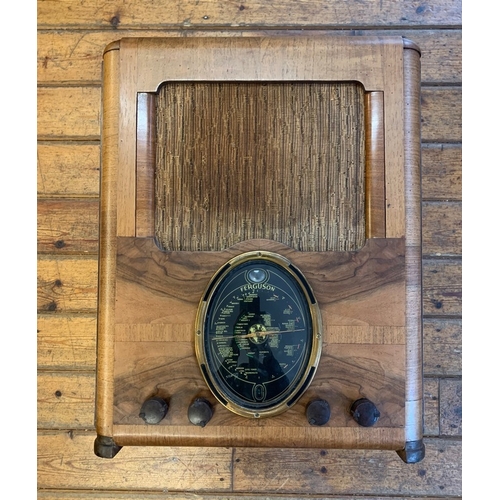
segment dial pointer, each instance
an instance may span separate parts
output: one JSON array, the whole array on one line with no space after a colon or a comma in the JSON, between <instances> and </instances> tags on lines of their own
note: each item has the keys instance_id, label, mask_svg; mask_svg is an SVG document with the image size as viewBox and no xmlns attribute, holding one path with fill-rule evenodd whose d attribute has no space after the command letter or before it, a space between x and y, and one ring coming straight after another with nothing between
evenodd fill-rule
<instances>
[{"instance_id":1,"label":"dial pointer","mask_svg":"<svg viewBox=\"0 0 500 500\"><path fill-rule=\"evenodd\" d=\"M305 331L305 329L297 329L293 330L267 330L264 332L258 332L241 335L236 334L234 335L229 335L213 336L211 340L216 340L222 338L231 338L233 337L242 339L247 338L254 338L262 336L285 333L289 333Z\"/></svg>"}]
</instances>

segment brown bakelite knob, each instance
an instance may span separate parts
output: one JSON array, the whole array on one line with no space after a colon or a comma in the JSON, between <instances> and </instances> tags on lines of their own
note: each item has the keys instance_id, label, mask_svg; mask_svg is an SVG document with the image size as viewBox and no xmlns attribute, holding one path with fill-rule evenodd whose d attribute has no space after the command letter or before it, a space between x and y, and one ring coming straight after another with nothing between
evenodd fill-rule
<instances>
[{"instance_id":1,"label":"brown bakelite knob","mask_svg":"<svg viewBox=\"0 0 500 500\"><path fill-rule=\"evenodd\" d=\"M202 398L197 398L190 406L188 410L188 417L190 422L194 425L198 426L203 427L209 422L212 417L213 413L212 407L206 399Z\"/></svg>"},{"instance_id":2,"label":"brown bakelite knob","mask_svg":"<svg viewBox=\"0 0 500 500\"><path fill-rule=\"evenodd\" d=\"M374 425L378 420L380 416L380 413L374 403L366 398L361 398L353 402L350 409L350 412L356 422L360 425L364 427L370 427Z\"/></svg>"},{"instance_id":3,"label":"brown bakelite knob","mask_svg":"<svg viewBox=\"0 0 500 500\"><path fill-rule=\"evenodd\" d=\"M331 414L330 407L327 401L322 399L318 399L311 402L308 406L306 412L307 420L310 425L320 426L325 424L329 421Z\"/></svg>"},{"instance_id":4,"label":"brown bakelite knob","mask_svg":"<svg viewBox=\"0 0 500 500\"><path fill-rule=\"evenodd\" d=\"M158 397L154 397L145 401L142 406L139 415L147 424L158 424L166 415L168 410L168 406L167 402L163 399Z\"/></svg>"}]
</instances>

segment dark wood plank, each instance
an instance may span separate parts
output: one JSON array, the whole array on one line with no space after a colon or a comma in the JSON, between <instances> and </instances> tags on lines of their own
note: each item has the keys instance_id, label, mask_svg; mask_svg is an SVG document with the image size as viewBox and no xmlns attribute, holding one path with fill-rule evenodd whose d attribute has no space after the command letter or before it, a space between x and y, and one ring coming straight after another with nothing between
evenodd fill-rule
<instances>
[{"instance_id":1,"label":"dark wood plank","mask_svg":"<svg viewBox=\"0 0 500 500\"><path fill-rule=\"evenodd\" d=\"M95 391L95 374L86 372L67 372L47 373L43 372L38 375L38 391L37 420L39 429L59 429L63 428L78 429L94 429Z\"/></svg>"},{"instance_id":2,"label":"dark wood plank","mask_svg":"<svg viewBox=\"0 0 500 500\"><path fill-rule=\"evenodd\" d=\"M154 230L155 190L154 185L155 171L153 167L156 163L156 107L157 95L150 93L140 93L137 97L137 130L136 153L136 220L135 224L136 230L136 237L142 237L154 234Z\"/></svg>"},{"instance_id":3,"label":"dark wood plank","mask_svg":"<svg viewBox=\"0 0 500 500\"><path fill-rule=\"evenodd\" d=\"M461 261L451 260L424 260L423 267L423 307L424 315L432 315L461 316L462 308L462 268Z\"/></svg>"},{"instance_id":4,"label":"dark wood plank","mask_svg":"<svg viewBox=\"0 0 500 500\"><path fill-rule=\"evenodd\" d=\"M462 148L460 144L431 144L427 143L422 145L422 196L423 200L460 201L462 198Z\"/></svg>"},{"instance_id":5,"label":"dark wood plank","mask_svg":"<svg viewBox=\"0 0 500 500\"><path fill-rule=\"evenodd\" d=\"M462 322L460 319L438 318L425 318L423 323L424 371L425 375L446 376L459 376L462 372Z\"/></svg>"},{"instance_id":6,"label":"dark wood plank","mask_svg":"<svg viewBox=\"0 0 500 500\"><path fill-rule=\"evenodd\" d=\"M231 490L231 466L232 450L228 448L185 448L163 447L124 447L112 460L95 457L93 449L94 433L69 432L40 432L37 439L38 475L38 488L81 489L89 489L169 491L204 491L221 492Z\"/></svg>"},{"instance_id":7,"label":"dark wood plank","mask_svg":"<svg viewBox=\"0 0 500 500\"><path fill-rule=\"evenodd\" d=\"M85 196L97 196L99 192L100 152L99 144L73 142L63 143L55 143L39 143L37 151L37 192L39 197L56 196L72 197Z\"/></svg>"},{"instance_id":8,"label":"dark wood plank","mask_svg":"<svg viewBox=\"0 0 500 500\"><path fill-rule=\"evenodd\" d=\"M423 4L414 0L403 2L367 2L362 9L354 9L346 2L325 2L321 0L300 0L283 4L260 0L250 3L245 1L228 4L222 0L194 3L187 3L182 0L176 0L167 4L159 4L156 9L151 9L148 0L141 0L131 5L123 0L112 3L101 1L97 4L91 0L82 0L76 4L70 0L55 2L38 1L38 28L76 27L104 29L108 28L151 27L163 28L172 27L184 28L197 27L228 27L258 26L262 28L274 26L284 27L289 26L305 27L310 26L346 27L375 26L380 28L395 26L461 26L461 2L450 0L435 0L430 4Z\"/></svg>"},{"instance_id":9,"label":"dark wood plank","mask_svg":"<svg viewBox=\"0 0 500 500\"><path fill-rule=\"evenodd\" d=\"M460 142L462 139L462 95L461 88L450 87L448 88L431 87L427 88L423 88L421 94L421 132L423 141L438 142Z\"/></svg>"},{"instance_id":10,"label":"dark wood plank","mask_svg":"<svg viewBox=\"0 0 500 500\"><path fill-rule=\"evenodd\" d=\"M321 450L297 449L291 454L289 450L247 449L238 448L234 450L234 492L243 494L285 495L286 499L294 495L309 495L312 491L317 495L350 495L362 491L367 497L388 495L421 496L425 495L455 497L461 494L461 442L457 440L426 439L426 456L423 462L413 465L404 464L395 452L372 450ZM74 431L62 432L40 432L38 436L38 479L40 488L117 490L153 492L170 491L214 492L231 491L230 480L231 449L140 447L125 447L111 460L96 458L93 453L93 435ZM382 481L379 473L382 468L384 472Z\"/></svg>"},{"instance_id":11,"label":"dark wood plank","mask_svg":"<svg viewBox=\"0 0 500 500\"><path fill-rule=\"evenodd\" d=\"M97 199L74 200L70 199L47 199L38 201L37 208L37 249L39 253L48 253L56 251L63 254L82 253L97 253L98 247L98 235L99 203Z\"/></svg>"},{"instance_id":12,"label":"dark wood plank","mask_svg":"<svg viewBox=\"0 0 500 500\"><path fill-rule=\"evenodd\" d=\"M234 491L243 493L249 491L265 494L293 494L314 492L319 495L334 494L354 495L362 492L366 495L430 495L457 496L461 494L461 440L424 439L426 454L424 461L414 465L404 464L395 452L380 451L326 450L316 450L296 449L293 454L284 450L236 449L234 459Z\"/></svg>"},{"instance_id":13,"label":"dark wood plank","mask_svg":"<svg viewBox=\"0 0 500 500\"><path fill-rule=\"evenodd\" d=\"M80 314L75 315L43 314L37 317L37 361L39 369L54 370L94 370L96 362L96 333L97 323L95 314Z\"/></svg>"},{"instance_id":14,"label":"dark wood plank","mask_svg":"<svg viewBox=\"0 0 500 500\"><path fill-rule=\"evenodd\" d=\"M37 307L39 312L83 311L95 312L97 304L97 257L87 258L83 257L71 258L56 258L48 256L47 258L40 257L38 261L38 290Z\"/></svg>"},{"instance_id":15,"label":"dark wood plank","mask_svg":"<svg viewBox=\"0 0 500 500\"><path fill-rule=\"evenodd\" d=\"M98 140L100 136L101 89L97 87L55 87L51 88L37 88L37 132L39 139L82 138L89 140Z\"/></svg>"},{"instance_id":16,"label":"dark wood plank","mask_svg":"<svg viewBox=\"0 0 500 500\"><path fill-rule=\"evenodd\" d=\"M441 256L445 257L452 256L460 256L462 253L462 206L461 202L422 202L422 224L423 228L422 235L423 239L422 244L423 245L422 252L425 257Z\"/></svg>"},{"instance_id":17,"label":"dark wood plank","mask_svg":"<svg viewBox=\"0 0 500 500\"><path fill-rule=\"evenodd\" d=\"M221 495L214 493L196 492L195 498L192 493L174 492L168 492L167 496L162 492L144 492L140 491L140 500L163 500L167 498L170 500L199 500L268 500L271 498L274 500L346 500L345 495L330 495L326 496L320 495L274 495L270 497L267 495L254 495L250 493L238 494L227 494ZM38 490L38 500L88 500L92 499L101 500L137 500L137 493L101 491L53 490ZM364 495L360 496L356 496L356 500L407 500L408 496L381 496ZM442 500L444 497L411 496L411 500Z\"/></svg>"},{"instance_id":18,"label":"dark wood plank","mask_svg":"<svg viewBox=\"0 0 500 500\"><path fill-rule=\"evenodd\" d=\"M440 379L439 397L441 402L440 407L440 434L446 436L462 436L462 379Z\"/></svg>"},{"instance_id":19,"label":"dark wood plank","mask_svg":"<svg viewBox=\"0 0 500 500\"><path fill-rule=\"evenodd\" d=\"M424 435L429 437L432 436L439 436L439 406L440 402L439 397L439 379L433 378L425 378L424 381L423 393L424 397Z\"/></svg>"}]
</instances>

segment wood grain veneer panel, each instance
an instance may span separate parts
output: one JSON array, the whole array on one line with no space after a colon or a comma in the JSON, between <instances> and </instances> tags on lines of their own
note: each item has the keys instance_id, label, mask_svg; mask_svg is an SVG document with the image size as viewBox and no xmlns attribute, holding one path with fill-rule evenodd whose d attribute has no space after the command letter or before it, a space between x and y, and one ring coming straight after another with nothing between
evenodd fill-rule
<instances>
[{"instance_id":1,"label":"wood grain veneer panel","mask_svg":"<svg viewBox=\"0 0 500 500\"><path fill-rule=\"evenodd\" d=\"M120 167L117 171L116 176L117 234L121 236L134 236L136 228L136 162L137 140L137 96L138 90L137 86L138 72L137 67L138 61L137 40L131 39L127 45L127 50L122 50L122 43L118 42L120 49L118 53L119 63L115 69L117 82L119 86L119 93L120 99L117 107L119 115L118 140L119 144L118 157Z\"/></svg>"},{"instance_id":2,"label":"wood grain veneer panel","mask_svg":"<svg viewBox=\"0 0 500 500\"><path fill-rule=\"evenodd\" d=\"M139 93L137 96L137 134L136 159L136 237L148 237L154 235L154 170L156 150L156 94L152 93Z\"/></svg>"},{"instance_id":3,"label":"wood grain veneer panel","mask_svg":"<svg viewBox=\"0 0 500 500\"><path fill-rule=\"evenodd\" d=\"M423 437L423 366L422 351L423 347L422 328L422 229L421 206L421 175L420 94L420 54L409 45L404 51L404 70L405 92L404 96L405 124L405 185L406 251L406 327L407 331L406 354L407 369L406 384L407 415L406 434L407 441L417 441Z\"/></svg>"},{"instance_id":4,"label":"wood grain veneer panel","mask_svg":"<svg viewBox=\"0 0 500 500\"><path fill-rule=\"evenodd\" d=\"M342 251L359 249L365 242L364 185L365 169L364 90L361 84L351 83L298 82L266 83L168 83L159 90L157 112L157 163L155 179L155 237L162 249L177 251L218 251L245 240L259 238L275 240L301 251Z\"/></svg>"},{"instance_id":5,"label":"wood grain veneer panel","mask_svg":"<svg viewBox=\"0 0 500 500\"><path fill-rule=\"evenodd\" d=\"M120 187L118 169L120 158L119 144L116 140L119 133L119 122L120 118L119 109L119 53L116 46L106 52L103 79L103 130L100 220L99 273L97 360L96 407L100 409L96 414L96 432L103 436L112 436L112 412L108 403L112 398L114 381L113 376L113 370L114 358L113 353L114 345L116 265L117 209L117 191Z\"/></svg>"},{"instance_id":6,"label":"wood grain veneer panel","mask_svg":"<svg viewBox=\"0 0 500 500\"><path fill-rule=\"evenodd\" d=\"M370 239L361 250L349 252L301 252L271 240L251 240L219 252L161 252L151 239L118 238L117 291L119 298L116 309L113 435L118 444L164 444L261 445L278 446L286 433L297 446L320 446L327 442L332 446L397 448L403 446L405 417L404 258L404 239ZM212 275L225 262L237 254L258 248L279 252L288 258L304 273L314 292L322 312L324 331L322 358L313 382L301 400L284 414L273 419L245 420L219 406L209 426L201 430L190 425L186 418L187 407L197 397L205 397L217 405L203 379L195 357L193 341L195 317L200 298ZM382 412L379 431L368 433L357 425L348 414L349 403L363 395L377 402ZM329 432L317 433L304 421L307 402L317 397L331 400L333 406ZM142 403L153 394L168 399L170 408L166 418L154 429L143 424L138 414ZM256 427L254 435L248 429Z\"/></svg>"},{"instance_id":7,"label":"wood grain veneer panel","mask_svg":"<svg viewBox=\"0 0 500 500\"><path fill-rule=\"evenodd\" d=\"M114 439L121 446L142 446L146 445L161 446L174 446L181 442L189 446L201 446L228 447L232 446L280 448L336 448L392 450L404 446L404 429L378 427L371 430L350 428L317 428L313 430L309 427L295 427L286 428L279 426L266 428L243 425L234 425L230 427L226 425L202 429L191 425L171 427L171 433L162 433L161 429L137 425L118 425L114 427Z\"/></svg>"},{"instance_id":8,"label":"wood grain veneer panel","mask_svg":"<svg viewBox=\"0 0 500 500\"><path fill-rule=\"evenodd\" d=\"M270 419L245 419L230 412L216 402L206 386L191 351L191 342L171 344L167 341L160 344L156 342L119 342L116 347L122 366L121 373L116 375L115 422L112 433L119 445L136 444L184 445L299 447L373 447L395 449L403 445L405 413L404 398L404 345L329 345L322 356L322 364L312 384L298 402L284 414ZM382 414L376 428L368 430L359 427L351 418L348 410L351 402L364 394L376 401ZM156 426L146 426L138 415L143 401L153 395L168 399L170 407L167 416ZM198 397L206 398L213 404L214 414L209 424L204 429L189 424L186 408ZM318 398L330 400L332 412L331 419L320 429L309 426L305 415L308 402ZM135 351L135 355L127 360L126 352Z\"/></svg>"},{"instance_id":9,"label":"wood grain veneer panel","mask_svg":"<svg viewBox=\"0 0 500 500\"><path fill-rule=\"evenodd\" d=\"M384 92L385 157L386 179L386 236L391 237L403 237L405 228L404 205L404 176L400 161L404 156L404 129L402 125L403 70L401 38L343 37L332 37L214 38L177 38L125 39L120 40L120 69L122 104L120 108L121 127L119 136L120 144L120 172L118 178L118 235L132 237L135 233L135 211L136 195L135 170L137 122L135 117L137 92L156 92L164 82L190 81L195 82L306 82L359 82L366 91Z\"/></svg>"},{"instance_id":10,"label":"wood grain veneer panel","mask_svg":"<svg viewBox=\"0 0 500 500\"><path fill-rule=\"evenodd\" d=\"M405 284L404 280L405 268L404 246L403 239L371 239L359 252L326 252L308 253L296 251L280 243L267 240L251 240L220 252L160 252L151 239L118 238L117 285L117 293L120 298L115 310L115 321L117 325L124 324L156 323L176 325L190 323L193 327L197 308L207 286L215 272L230 259L245 251L265 250L280 253L302 271L313 291L322 311L323 325L326 330L330 325L343 326L405 326Z\"/></svg>"},{"instance_id":11,"label":"wood grain veneer panel","mask_svg":"<svg viewBox=\"0 0 500 500\"><path fill-rule=\"evenodd\" d=\"M365 189L366 195L365 207L366 215L366 231L367 237L385 237L386 232L385 209L386 198L385 193L385 143L384 120L384 96L383 92L366 92L365 97L366 157L366 185Z\"/></svg>"}]
</instances>

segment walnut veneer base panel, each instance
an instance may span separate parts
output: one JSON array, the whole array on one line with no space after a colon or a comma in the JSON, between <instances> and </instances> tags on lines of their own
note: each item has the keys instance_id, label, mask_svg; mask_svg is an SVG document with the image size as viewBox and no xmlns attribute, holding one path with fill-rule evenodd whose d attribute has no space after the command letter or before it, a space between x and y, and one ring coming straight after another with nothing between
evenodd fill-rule
<instances>
[{"instance_id":1,"label":"walnut veneer base panel","mask_svg":"<svg viewBox=\"0 0 500 500\"><path fill-rule=\"evenodd\" d=\"M116 311L113 434L117 444L178 444L225 446L373 447L395 449L404 448L405 405L405 379L404 292L405 274L404 243L403 239L370 239L359 252L298 252L279 243L267 240L250 240L220 252L161 252L152 239L118 238L117 250ZM323 351L317 372L310 387L296 405L281 415L272 418L250 419L233 414L214 399L203 380L194 352L195 318L200 299L213 274L227 261L241 252L266 249L285 256L304 273L314 292L322 312L323 330ZM382 415L375 428L369 430L359 426L348 413L351 403L362 396L375 402ZM168 415L156 426L146 425L138 415L143 402L153 396L164 397L169 403ZM204 397L214 405L214 416L203 429L190 424L187 415L189 405L198 397ZM308 403L318 397L330 403L332 414L330 421L319 430L308 424L305 412Z\"/></svg>"}]
</instances>

